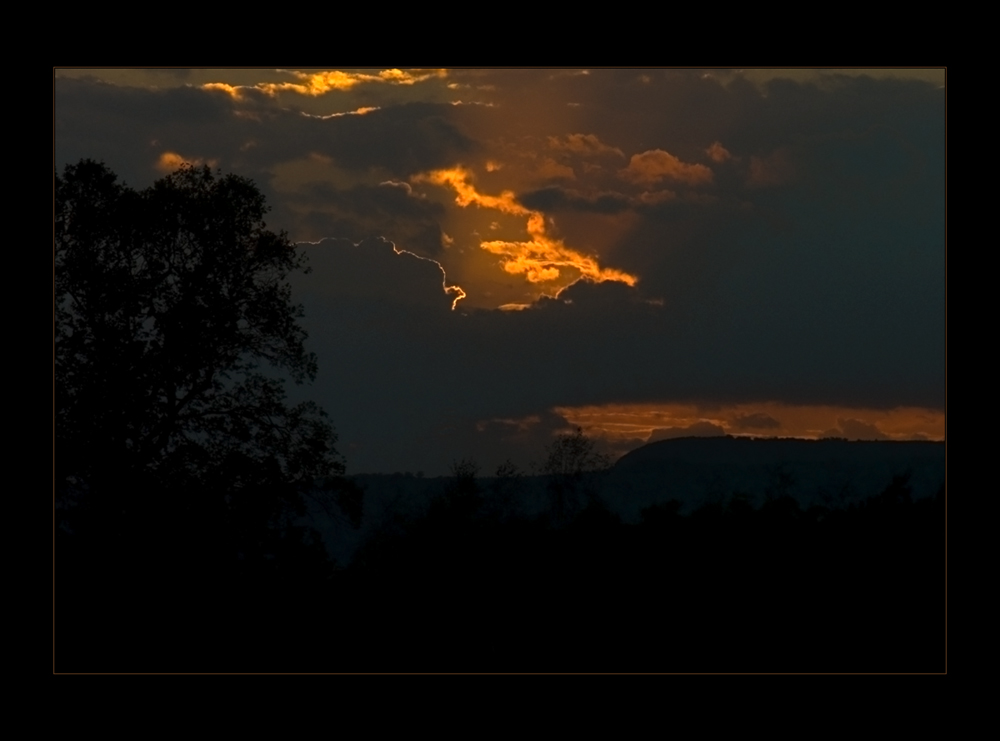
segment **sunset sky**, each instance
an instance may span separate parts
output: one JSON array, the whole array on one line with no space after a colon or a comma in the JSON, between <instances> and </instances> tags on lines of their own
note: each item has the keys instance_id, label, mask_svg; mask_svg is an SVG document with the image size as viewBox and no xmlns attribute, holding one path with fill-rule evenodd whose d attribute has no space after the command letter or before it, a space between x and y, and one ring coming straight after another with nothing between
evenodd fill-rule
<instances>
[{"instance_id":1,"label":"sunset sky","mask_svg":"<svg viewBox=\"0 0 1000 741\"><path fill-rule=\"evenodd\" d=\"M945 70L499 69L330 69L54 70L55 169L85 157L102 160L130 186L143 188L186 161L253 178L273 206L267 223L307 249L314 272L294 281L321 372L311 386L288 388L292 399L316 399L330 414L349 473L408 471L443 474L453 460L472 456L487 474L508 457L523 467L540 460L553 435L579 425L615 455L657 439L694 434L899 439L945 438L946 94Z\"/></svg>"}]
</instances>

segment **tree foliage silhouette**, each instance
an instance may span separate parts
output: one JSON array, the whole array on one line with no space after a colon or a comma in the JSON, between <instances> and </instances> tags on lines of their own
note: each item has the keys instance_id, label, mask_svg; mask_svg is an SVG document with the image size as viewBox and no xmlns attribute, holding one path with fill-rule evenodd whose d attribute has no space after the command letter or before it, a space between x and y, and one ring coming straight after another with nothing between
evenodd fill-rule
<instances>
[{"instance_id":1,"label":"tree foliage silhouette","mask_svg":"<svg viewBox=\"0 0 1000 741\"><path fill-rule=\"evenodd\" d=\"M586 473L599 471L609 467L611 458L596 451L596 442L585 435L581 427L577 427L573 432L558 435L552 443L546 447L546 459L543 465L543 473L552 476L561 476L578 477Z\"/></svg>"},{"instance_id":2,"label":"tree foliage silhouette","mask_svg":"<svg viewBox=\"0 0 1000 741\"><path fill-rule=\"evenodd\" d=\"M299 383L315 378L316 360L304 347L306 333L297 322L303 310L292 303L288 274L305 268L304 259L284 233L267 230L265 198L250 179L185 166L141 192L125 186L105 164L84 159L55 176L55 457L57 505L78 501L91 522L120 532L155 517L224 526L248 542L261 539L249 531L286 524L306 510L305 496L315 496L317 480L336 480L345 469L334 447L337 438L323 411L312 403L287 406L281 374ZM327 492L327 504L336 506L338 498L353 520L360 514L356 493L343 486Z\"/></svg>"},{"instance_id":3,"label":"tree foliage silhouette","mask_svg":"<svg viewBox=\"0 0 1000 741\"><path fill-rule=\"evenodd\" d=\"M588 476L609 468L611 460L609 456L596 451L596 442L586 436L578 426L574 432L559 435L546 449L546 459L542 468L543 474L547 476L553 515L557 521L563 521L573 516L581 504L579 500L582 493L590 501L594 501L597 494L592 481L587 481Z\"/></svg>"}]
</instances>

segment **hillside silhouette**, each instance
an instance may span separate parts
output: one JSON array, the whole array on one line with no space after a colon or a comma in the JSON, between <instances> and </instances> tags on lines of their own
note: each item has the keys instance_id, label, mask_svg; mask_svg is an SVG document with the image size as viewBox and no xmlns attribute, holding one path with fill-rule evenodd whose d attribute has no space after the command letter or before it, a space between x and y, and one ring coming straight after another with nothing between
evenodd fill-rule
<instances>
[{"instance_id":1,"label":"hillside silhouette","mask_svg":"<svg viewBox=\"0 0 1000 741\"><path fill-rule=\"evenodd\" d=\"M727 436L713 438L682 438L658 441L629 452L617 461L609 477L609 484L624 515L634 519L641 508L666 498L681 500L685 512L740 491L758 505L777 496L791 496L804 508L814 505L844 507L870 496L898 474L908 473L915 498L934 496L945 478L945 443L928 441L850 441L839 439L744 438Z\"/></svg>"}]
</instances>

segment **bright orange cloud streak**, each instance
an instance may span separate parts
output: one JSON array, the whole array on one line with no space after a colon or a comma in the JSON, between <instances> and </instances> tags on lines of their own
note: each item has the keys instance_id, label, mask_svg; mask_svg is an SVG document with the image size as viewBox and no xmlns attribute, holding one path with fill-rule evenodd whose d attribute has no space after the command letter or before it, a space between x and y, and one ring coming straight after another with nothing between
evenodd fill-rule
<instances>
[{"instance_id":1,"label":"bright orange cloud streak","mask_svg":"<svg viewBox=\"0 0 1000 741\"><path fill-rule=\"evenodd\" d=\"M639 278L623 271L601 267L596 260L568 247L560 240L554 239L546 234L544 217L541 213L526 208L517 202L513 191L504 191L498 196L479 193L472 184L473 174L461 166L416 175L411 179L415 182L426 182L452 188L456 193L455 203L464 208L474 204L483 208L495 209L507 214L526 217L529 240L521 241L492 240L480 242L480 248L504 258L503 269L510 274L523 274L528 281L534 283L553 281L560 277L560 268L574 268L584 277L595 282L618 281L634 287Z\"/></svg>"},{"instance_id":2,"label":"bright orange cloud streak","mask_svg":"<svg viewBox=\"0 0 1000 741\"><path fill-rule=\"evenodd\" d=\"M225 83L208 83L201 86L205 89L219 90L238 98L244 89L255 89L272 96L282 92L292 92L309 96L320 96L333 91L345 91L363 83L386 83L398 85L410 85L436 77L443 77L447 74L446 70L421 71L416 73L393 69L387 69L374 74L345 72L337 70L314 73L292 72L301 82L259 83L251 87L230 85Z\"/></svg>"}]
</instances>

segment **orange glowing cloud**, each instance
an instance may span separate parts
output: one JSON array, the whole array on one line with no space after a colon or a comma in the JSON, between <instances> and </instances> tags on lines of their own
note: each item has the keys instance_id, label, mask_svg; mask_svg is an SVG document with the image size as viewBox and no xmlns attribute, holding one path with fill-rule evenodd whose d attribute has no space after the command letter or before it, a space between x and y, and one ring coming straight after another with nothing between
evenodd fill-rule
<instances>
[{"instance_id":1,"label":"orange glowing cloud","mask_svg":"<svg viewBox=\"0 0 1000 741\"><path fill-rule=\"evenodd\" d=\"M624 179L641 184L653 184L665 178L691 185L710 184L713 180L713 171L704 165L685 163L675 156L663 150L655 149L632 156L628 166L618 172Z\"/></svg>"},{"instance_id":2,"label":"orange glowing cloud","mask_svg":"<svg viewBox=\"0 0 1000 741\"><path fill-rule=\"evenodd\" d=\"M720 142L716 141L706 150L706 154L715 162L720 163L724 162L732 158L731 154Z\"/></svg>"},{"instance_id":3,"label":"orange glowing cloud","mask_svg":"<svg viewBox=\"0 0 1000 741\"><path fill-rule=\"evenodd\" d=\"M944 413L937 410L909 407L884 410L814 405L792 405L774 402L732 404L711 408L681 403L643 403L572 407L561 407L554 410L575 426L579 425L589 434L619 440L686 435L703 435L710 432L742 436L790 437L813 439L835 436L852 439L939 440L944 439Z\"/></svg>"},{"instance_id":4,"label":"orange glowing cloud","mask_svg":"<svg viewBox=\"0 0 1000 741\"><path fill-rule=\"evenodd\" d=\"M165 173L171 173L183 166L198 166L204 164L208 164L211 168L217 164L217 160L204 160L200 158L187 158L175 152L167 151L161 154L155 165L156 169Z\"/></svg>"},{"instance_id":5,"label":"orange glowing cloud","mask_svg":"<svg viewBox=\"0 0 1000 741\"><path fill-rule=\"evenodd\" d=\"M240 98L242 86L236 86L225 83L217 82L206 83L201 86L202 89L209 90L214 90L223 92L234 98Z\"/></svg>"},{"instance_id":6,"label":"orange glowing cloud","mask_svg":"<svg viewBox=\"0 0 1000 741\"><path fill-rule=\"evenodd\" d=\"M411 179L415 182L424 182L452 188L456 193L455 203L464 208L474 204L479 207L494 209L506 214L525 217L529 239L521 241L494 240L481 242L480 248L503 257L503 269L510 274L522 274L531 284L553 281L560 277L562 268L575 269L585 278L595 282L616 281L632 286L638 282L638 278L622 271L601 267L596 260L568 247L560 240L552 238L546 233L545 220L541 213L526 208L517 202L513 191L504 191L498 196L479 193L472 183L473 177L471 172L460 166L416 175Z\"/></svg>"},{"instance_id":7,"label":"orange glowing cloud","mask_svg":"<svg viewBox=\"0 0 1000 741\"><path fill-rule=\"evenodd\" d=\"M387 69L374 74L367 73L345 72L336 70L311 73L294 71L292 73L300 82L260 83L253 86L235 86L224 83L205 83L201 88L222 91L236 98L240 97L244 90L253 89L272 96L282 92L290 92L310 96L320 96L333 91L347 91L362 83L385 83L397 85L410 85L427 80L447 76L446 70L440 70L409 72L397 69Z\"/></svg>"}]
</instances>

